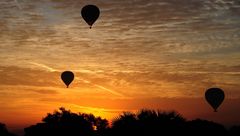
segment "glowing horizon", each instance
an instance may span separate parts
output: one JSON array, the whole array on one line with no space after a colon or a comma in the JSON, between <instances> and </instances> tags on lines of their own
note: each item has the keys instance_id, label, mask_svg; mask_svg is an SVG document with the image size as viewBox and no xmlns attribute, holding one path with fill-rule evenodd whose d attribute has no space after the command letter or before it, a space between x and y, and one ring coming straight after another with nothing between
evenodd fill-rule
<instances>
[{"instance_id":1,"label":"glowing horizon","mask_svg":"<svg viewBox=\"0 0 240 136\"><path fill-rule=\"evenodd\" d=\"M189 0L185 1L167 0L130 0L116 1L92 0L88 1L72 0L40 0L36 1L28 0L1 0L0 5L0 62L0 122L6 123L8 127L24 126L39 122L48 112L52 112L62 106L75 112L90 112L110 120L123 111L136 111L143 108L166 110L175 110L187 118L203 118L226 124L240 123L238 106L240 98L240 45L240 16L240 3L236 0ZM215 114L211 108L204 99L204 92L211 87L220 87L225 91L226 99L220 107L219 113ZM80 12L82 7L87 4L96 4L102 12L91 30L81 17ZM74 72L75 78L70 87L66 88L59 75L66 70Z\"/></svg>"}]
</instances>

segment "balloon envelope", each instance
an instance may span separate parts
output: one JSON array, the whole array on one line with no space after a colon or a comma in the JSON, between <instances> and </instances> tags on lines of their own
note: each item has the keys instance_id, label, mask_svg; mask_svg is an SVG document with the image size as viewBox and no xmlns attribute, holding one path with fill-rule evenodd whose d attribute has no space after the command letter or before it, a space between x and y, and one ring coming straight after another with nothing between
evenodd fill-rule
<instances>
[{"instance_id":1,"label":"balloon envelope","mask_svg":"<svg viewBox=\"0 0 240 136\"><path fill-rule=\"evenodd\" d=\"M61 74L61 78L63 82L64 82L67 87L68 88L70 84L73 80L74 79L74 75L73 72L69 71L65 71Z\"/></svg>"},{"instance_id":2,"label":"balloon envelope","mask_svg":"<svg viewBox=\"0 0 240 136\"><path fill-rule=\"evenodd\" d=\"M87 5L83 7L81 11L81 14L83 18L90 27L91 28L94 23L98 18L100 14L100 11L98 7L94 5Z\"/></svg>"},{"instance_id":3,"label":"balloon envelope","mask_svg":"<svg viewBox=\"0 0 240 136\"><path fill-rule=\"evenodd\" d=\"M216 112L217 112L217 108L221 105L225 97L224 91L222 89L218 88L209 88L205 93L205 98L207 101L211 106L214 110Z\"/></svg>"}]
</instances>

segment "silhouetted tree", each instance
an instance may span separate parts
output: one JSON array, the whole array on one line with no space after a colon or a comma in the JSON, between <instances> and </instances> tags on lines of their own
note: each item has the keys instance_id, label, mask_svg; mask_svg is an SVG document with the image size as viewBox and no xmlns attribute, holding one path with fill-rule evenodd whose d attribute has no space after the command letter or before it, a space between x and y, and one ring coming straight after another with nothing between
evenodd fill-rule
<instances>
[{"instance_id":1,"label":"silhouetted tree","mask_svg":"<svg viewBox=\"0 0 240 136\"><path fill-rule=\"evenodd\" d=\"M169 135L173 133L178 133L178 134L182 133L185 124L185 120L181 115L176 112L172 111L173 112L165 112L150 110L143 110L139 112L137 116L141 127L140 129L144 131L141 133L145 133L145 135L153 134L151 135L153 135L157 133L160 134L167 134Z\"/></svg>"},{"instance_id":2,"label":"silhouetted tree","mask_svg":"<svg viewBox=\"0 0 240 136\"><path fill-rule=\"evenodd\" d=\"M185 119L179 114L175 112L163 112L151 110L142 110L136 114L132 113L126 112L119 116L119 118L118 118L113 121L112 130L112 136L116 136L125 135L123 136L130 135L146 136L167 134L169 135L174 133L178 133L178 134L182 133L185 125Z\"/></svg>"},{"instance_id":3,"label":"silhouetted tree","mask_svg":"<svg viewBox=\"0 0 240 136\"><path fill-rule=\"evenodd\" d=\"M16 136L13 134L9 133L5 125L6 124L0 123L0 136Z\"/></svg>"},{"instance_id":4,"label":"silhouetted tree","mask_svg":"<svg viewBox=\"0 0 240 136\"><path fill-rule=\"evenodd\" d=\"M188 133L190 135L202 136L205 135L210 135L214 136L212 135L221 136L225 136L227 135L227 131L223 125L209 121L205 120L198 119L190 121L189 120L188 125L189 130Z\"/></svg>"},{"instance_id":5,"label":"silhouetted tree","mask_svg":"<svg viewBox=\"0 0 240 136\"><path fill-rule=\"evenodd\" d=\"M25 128L25 136L76 136L91 136L98 135L98 131L99 133L103 131L103 129L107 129L108 125L108 124L107 120L103 119L99 118L101 117L96 118L94 115L90 114L79 113L77 114L65 109L66 108L60 108L59 111L55 111L53 114L49 113L47 115L42 121L43 121L43 123L39 123L35 125Z\"/></svg>"},{"instance_id":6,"label":"silhouetted tree","mask_svg":"<svg viewBox=\"0 0 240 136\"><path fill-rule=\"evenodd\" d=\"M240 136L240 126L234 126L230 128L229 132L229 136Z\"/></svg>"},{"instance_id":7,"label":"silhouetted tree","mask_svg":"<svg viewBox=\"0 0 240 136\"><path fill-rule=\"evenodd\" d=\"M96 127L96 134L100 136L103 136L108 132L109 128L109 124L107 120L105 119L103 119L99 117L95 118L94 126Z\"/></svg>"},{"instance_id":8,"label":"silhouetted tree","mask_svg":"<svg viewBox=\"0 0 240 136\"><path fill-rule=\"evenodd\" d=\"M132 113L128 112L124 112L124 113L119 116L119 117L114 120L113 121L112 125L111 134L113 136L118 136L123 135L121 136L130 135L138 135L138 128L139 128L136 115Z\"/></svg>"},{"instance_id":9,"label":"silhouetted tree","mask_svg":"<svg viewBox=\"0 0 240 136\"><path fill-rule=\"evenodd\" d=\"M142 110L136 113L128 112L124 112L114 119L112 123L112 127L109 127L108 121L99 117L95 117L95 116L91 114L79 113L77 114L65 109L66 108L60 108L59 111L55 111L54 113L48 113L44 119L43 117L43 122L29 127L25 129L25 136L89 136L174 136L178 135L189 136L229 136L240 136L240 126L236 126L232 127L228 132L223 125L213 122L205 120L199 119L188 121L184 118L178 113L173 111L171 112L166 112L151 110ZM4 128L2 132L6 132L5 126L0 128Z\"/></svg>"},{"instance_id":10,"label":"silhouetted tree","mask_svg":"<svg viewBox=\"0 0 240 136\"><path fill-rule=\"evenodd\" d=\"M165 112L150 110L141 110L141 111L135 114L130 112L126 112L122 114L116 119L113 122L113 124L109 136L130 136L134 135L139 136L171 136L176 135L191 136L225 136L228 134L227 131L224 126L220 125L220 124L209 121L198 119L190 121L188 121L179 114L178 113L173 111L171 112ZM233 128L232 129L232 135L240 134L239 133L239 128L235 127Z\"/></svg>"}]
</instances>

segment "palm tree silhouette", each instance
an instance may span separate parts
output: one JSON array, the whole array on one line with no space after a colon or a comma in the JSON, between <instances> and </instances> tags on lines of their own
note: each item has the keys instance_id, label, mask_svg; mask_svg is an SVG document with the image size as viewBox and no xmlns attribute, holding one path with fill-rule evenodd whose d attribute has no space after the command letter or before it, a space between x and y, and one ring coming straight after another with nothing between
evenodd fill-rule
<instances>
[{"instance_id":1,"label":"palm tree silhouette","mask_svg":"<svg viewBox=\"0 0 240 136\"><path fill-rule=\"evenodd\" d=\"M133 113L126 112L121 115L116 119L113 121L112 130L113 135L119 136L122 135L132 135L145 136L154 135L171 134L172 132L176 133L182 131L183 127L185 124L185 119L179 114L175 112L165 112L150 110L145 110L147 109L143 110L142 110L135 114Z\"/></svg>"},{"instance_id":2,"label":"palm tree silhouette","mask_svg":"<svg viewBox=\"0 0 240 136\"><path fill-rule=\"evenodd\" d=\"M59 108L59 111L55 111L53 114L49 113L47 115L44 119L43 117L43 123L39 123L35 125L25 128L25 136L76 136L93 136L98 135L98 132L102 132L103 129L108 127L108 123L106 119L101 119L100 117L96 118L94 115L90 114L78 113L79 114L73 113L69 110L65 110L67 109L63 108ZM96 126L96 130L95 131L94 126Z\"/></svg>"},{"instance_id":3,"label":"palm tree silhouette","mask_svg":"<svg viewBox=\"0 0 240 136\"><path fill-rule=\"evenodd\" d=\"M236 126L232 127L229 131L222 125L217 123L205 120L199 119L187 121L184 117L175 111L165 112L157 110L153 110L143 109L136 113L128 112L124 112L114 119L110 128L108 121L99 117L95 117L93 114L77 113L72 113L71 111L64 108L60 108L59 110L52 113L48 113L46 117L43 118L43 122L29 127L25 129L25 136L90 136L174 136L178 135L189 136L205 136L203 135L212 136L240 136L240 126ZM6 133L6 129L4 125L0 123L0 136L10 136L8 135L3 135L2 131Z\"/></svg>"}]
</instances>

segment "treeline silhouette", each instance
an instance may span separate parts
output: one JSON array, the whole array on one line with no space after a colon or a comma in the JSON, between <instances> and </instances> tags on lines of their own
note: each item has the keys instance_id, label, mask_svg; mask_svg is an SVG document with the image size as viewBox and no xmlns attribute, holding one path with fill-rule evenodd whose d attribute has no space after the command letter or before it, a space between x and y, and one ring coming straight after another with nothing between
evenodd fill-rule
<instances>
[{"instance_id":1,"label":"treeline silhouette","mask_svg":"<svg viewBox=\"0 0 240 136\"><path fill-rule=\"evenodd\" d=\"M0 136L15 136L15 135L9 132L8 131L5 125L5 124L0 123Z\"/></svg>"},{"instance_id":2,"label":"treeline silhouette","mask_svg":"<svg viewBox=\"0 0 240 136\"><path fill-rule=\"evenodd\" d=\"M52 113L48 113L47 116L42 119L42 122L31 126L24 129L25 133L25 136L171 136L175 135L192 136L240 136L240 126L234 126L227 130L223 125L213 122L205 120L199 119L188 121L178 113L173 111L171 112L167 112L152 110L142 110L136 113L129 112L125 112L121 114L116 118L112 122L110 126L109 122L105 119L100 118L102 117L96 117L92 114L78 113L74 113L62 107ZM8 132L4 124L0 124L0 136L15 136Z\"/></svg>"}]
</instances>

